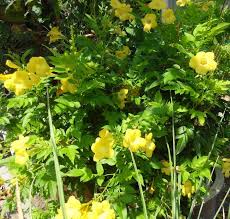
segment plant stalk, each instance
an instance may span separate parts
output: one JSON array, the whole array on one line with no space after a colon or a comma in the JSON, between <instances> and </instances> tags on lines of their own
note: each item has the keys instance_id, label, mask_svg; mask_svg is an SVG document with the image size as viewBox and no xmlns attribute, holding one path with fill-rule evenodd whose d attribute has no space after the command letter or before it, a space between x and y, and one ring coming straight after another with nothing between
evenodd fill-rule
<instances>
[{"instance_id":1,"label":"plant stalk","mask_svg":"<svg viewBox=\"0 0 230 219\"><path fill-rule=\"evenodd\" d=\"M145 219L148 219L148 217L146 205L144 196L142 186L140 180L138 171L134 156L131 150L130 151L131 156L135 171L137 179L139 189L141 197L142 204L143 208L144 214Z\"/></svg>"},{"instance_id":2,"label":"plant stalk","mask_svg":"<svg viewBox=\"0 0 230 219\"><path fill-rule=\"evenodd\" d=\"M58 155L56 143L54 135L54 131L53 128L51 112L50 107L49 96L49 92L47 87L47 101L48 115L50 131L50 137L52 148L54 160L56 177L57 183L59 200L63 216L63 219L67 219L67 217L65 209L65 201L64 197L63 184L61 174L60 167L58 159Z\"/></svg>"}]
</instances>

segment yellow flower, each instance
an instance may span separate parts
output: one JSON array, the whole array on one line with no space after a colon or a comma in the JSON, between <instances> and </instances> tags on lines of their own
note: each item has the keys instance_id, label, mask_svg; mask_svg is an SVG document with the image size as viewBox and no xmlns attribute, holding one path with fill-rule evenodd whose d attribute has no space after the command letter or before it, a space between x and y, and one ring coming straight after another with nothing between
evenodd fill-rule
<instances>
[{"instance_id":1,"label":"yellow flower","mask_svg":"<svg viewBox=\"0 0 230 219\"><path fill-rule=\"evenodd\" d=\"M199 52L194 56L192 57L189 63L189 66L195 70L197 74L205 74L209 71L214 71L216 69L217 65L217 64L214 60L214 53L212 52L208 52L206 53L202 51L203 52Z\"/></svg>"},{"instance_id":2,"label":"yellow flower","mask_svg":"<svg viewBox=\"0 0 230 219\"><path fill-rule=\"evenodd\" d=\"M12 68L17 69L14 73L7 75L0 75L0 80L4 81L4 87L10 91L14 92L17 96L20 95L24 94L26 90L30 89L35 85L37 85L40 81L41 77L47 76L51 74L51 69L44 58L42 57L32 57L27 65L27 69L22 69L9 60L6 61L6 65Z\"/></svg>"},{"instance_id":3,"label":"yellow flower","mask_svg":"<svg viewBox=\"0 0 230 219\"><path fill-rule=\"evenodd\" d=\"M50 42L48 43L52 43L63 38L63 36L61 32L60 32L58 27L55 27L51 28L52 29L48 32L47 36L50 38Z\"/></svg>"},{"instance_id":4,"label":"yellow flower","mask_svg":"<svg viewBox=\"0 0 230 219\"><path fill-rule=\"evenodd\" d=\"M6 63L7 66L14 69L19 69L21 68L10 60L7 60Z\"/></svg>"},{"instance_id":5,"label":"yellow flower","mask_svg":"<svg viewBox=\"0 0 230 219\"><path fill-rule=\"evenodd\" d=\"M169 162L164 160L161 161L161 162L164 167L161 168L161 172L167 175L170 175L171 173L171 167L169 166L171 166Z\"/></svg>"},{"instance_id":6,"label":"yellow flower","mask_svg":"<svg viewBox=\"0 0 230 219\"><path fill-rule=\"evenodd\" d=\"M74 196L70 196L67 202L66 204L65 202L65 210L67 217L67 219L80 219L82 214L81 213L81 204ZM63 213L61 209L58 209L58 213L55 218L56 219L63 219Z\"/></svg>"},{"instance_id":7,"label":"yellow flower","mask_svg":"<svg viewBox=\"0 0 230 219\"><path fill-rule=\"evenodd\" d=\"M230 158L224 158L223 161L222 167L222 171L225 177L228 178L229 178L230 174Z\"/></svg>"},{"instance_id":8,"label":"yellow flower","mask_svg":"<svg viewBox=\"0 0 230 219\"><path fill-rule=\"evenodd\" d=\"M167 6L166 2L163 0L152 0L148 5L149 8L158 10L165 9Z\"/></svg>"},{"instance_id":9,"label":"yellow flower","mask_svg":"<svg viewBox=\"0 0 230 219\"><path fill-rule=\"evenodd\" d=\"M144 148L146 144L146 140L145 139L141 137L141 131L138 129L127 129L123 140L123 146L130 149L132 152L136 152L140 149L142 149Z\"/></svg>"},{"instance_id":10,"label":"yellow flower","mask_svg":"<svg viewBox=\"0 0 230 219\"><path fill-rule=\"evenodd\" d=\"M93 219L115 219L115 213L113 209L111 207L108 201L106 200L102 202L95 202L97 201L92 202L92 206L91 210L88 214L88 218Z\"/></svg>"},{"instance_id":11,"label":"yellow flower","mask_svg":"<svg viewBox=\"0 0 230 219\"><path fill-rule=\"evenodd\" d=\"M25 165L29 158L29 156L26 150L28 148L28 144L27 143L29 139L29 137L24 137L23 135L19 135L19 140L15 140L15 141L11 143L11 150L14 151L15 155L15 163L19 164L20 165Z\"/></svg>"},{"instance_id":12,"label":"yellow flower","mask_svg":"<svg viewBox=\"0 0 230 219\"><path fill-rule=\"evenodd\" d=\"M27 65L27 70L31 73L33 73L40 77L42 77L49 76L51 73L51 69L49 65L47 63L44 57L32 57L29 61Z\"/></svg>"},{"instance_id":13,"label":"yellow flower","mask_svg":"<svg viewBox=\"0 0 230 219\"><path fill-rule=\"evenodd\" d=\"M25 165L28 160L29 160L29 156L27 152L28 151L21 149L23 150L20 150L16 152L15 153L15 163L19 164L20 165Z\"/></svg>"},{"instance_id":14,"label":"yellow flower","mask_svg":"<svg viewBox=\"0 0 230 219\"><path fill-rule=\"evenodd\" d=\"M132 10L131 6L128 4L123 4L125 3L121 4L120 5L119 7L115 9L115 16L119 18L122 21L130 20L134 19L134 16L131 14Z\"/></svg>"},{"instance_id":15,"label":"yellow flower","mask_svg":"<svg viewBox=\"0 0 230 219\"><path fill-rule=\"evenodd\" d=\"M7 79L4 83L4 87L8 90L15 92L16 96L24 94L26 90L31 88L33 86L33 82L31 80L27 71L21 70L17 70L17 71L12 74L11 73L11 78Z\"/></svg>"},{"instance_id":16,"label":"yellow flower","mask_svg":"<svg viewBox=\"0 0 230 219\"><path fill-rule=\"evenodd\" d=\"M131 52L128 46L123 46L122 50L120 50L116 51L115 55L119 58L122 59L128 56L128 54L129 56Z\"/></svg>"},{"instance_id":17,"label":"yellow flower","mask_svg":"<svg viewBox=\"0 0 230 219\"><path fill-rule=\"evenodd\" d=\"M112 134L106 129L104 129L100 131L99 134L100 137L96 138L95 143L92 144L91 149L95 154L94 155L93 160L97 162L98 161L104 158L111 158L114 156L114 152L113 148L114 140Z\"/></svg>"},{"instance_id":18,"label":"yellow flower","mask_svg":"<svg viewBox=\"0 0 230 219\"><path fill-rule=\"evenodd\" d=\"M120 6L121 8L121 2L118 0L111 0L111 6L115 9L119 8Z\"/></svg>"},{"instance_id":19,"label":"yellow flower","mask_svg":"<svg viewBox=\"0 0 230 219\"><path fill-rule=\"evenodd\" d=\"M192 185L191 181L187 180L181 187L182 191L182 195L184 196L188 196L188 198L191 198L191 196L195 191L195 186Z\"/></svg>"},{"instance_id":20,"label":"yellow flower","mask_svg":"<svg viewBox=\"0 0 230 219\"><path fill-rule=\"evenodd\" d=\"M0 74L0 81L5 81L9 79L11 79L13 74Z\"/></svg>"},{"instance_id":21,"label":"yellow flower","mask_svg":"<svg viewBox=\"0 0 230 219\"><path fill-rule=\"evenodd\" d=\"M190 3L190 0L177 0L176 3L178 6L183 7L189 3Z\"/></svg>"},{"instance_id":22,"label":"yellow flower","mask_svg":"<svg viewBox=\"0 0 230 219\"><path fill-rule=\"evenodd\" d=\"M162 14L162 23L165 24L173 24L175 22L176 18L172 9L167 9L163 11Z\"/></svg>"},{"instance_id":23,"label":"yellow flower","mask_svg":"<svg viewBox=\"0 0 230 219\"><path fill-rule=\"evenodd\" d=\"M151 158L154 150L155 150L156 146L152 140L152 133L147 134L149 135L145 135L146 144L145 145L143 149L143 151L147 154L145 155L149 158Z\"/></svg>"},{"instance_id":24,"label":"yellow flower","mask_svg":"<svg viewBox=\"0 0 230 219\"><path fill-rule=\"evenodd\" d=\"M213 1L210 1L206 2L203 4L201 9L206 12L209 10L210 6L213 6L214 2Z\"/></svg>"},{"instance_id":25,"label":"yellow flower","mask_svg":"<svg viewBox=\"0 0 230 219\"><path fill-rule=\"evenodd\" d=\"M118 97L119 102L120 100L120 106L119 104L120 109L123 109L125 106L125 101L126 103L125 99L127 98L128 90L129 89L122 89L117 93Z\"/></svg>"},{"instance_id":26,"label":"yellow flower","mask_svg":"<svg viewBox=\"0 0 230 219\"><path fill-rule=\"evenodd\" d=\"M75 93L77 89L76 84L74 84L68 79L70 78L64 78L66 79L62 79L61 82L61 88L60 88L63 94L64 93L69 92L73 94L74 93Z\"/></svg>"},{"instance_id":27,"label":"yellow flower","mask_svg":"<svg viewBox=\"0 0 230 219\"><path fill-rule=\"evenodd\" d=\"M140 20L142 21L142 23L144 26L144 28L143 28L145 32L148 32L152 29L156 27L157 27L156 15L154 14L146 14L144 18Z\"/></svg>"},{"instance_id":28,"label":"yellow flower","mask_svg":"<svg viewBox=\"0 0 230 219\"><path fill-rule=\"evenodd\" d=\"M19 150L23 149L23 150L28 148L28 144L27 143L29 139L28 135L27 137L22 136L24 135L19 135L19 139L12 142L11 145L11 149L15 152L17 152Z\"/></svg>"}]
</instances>

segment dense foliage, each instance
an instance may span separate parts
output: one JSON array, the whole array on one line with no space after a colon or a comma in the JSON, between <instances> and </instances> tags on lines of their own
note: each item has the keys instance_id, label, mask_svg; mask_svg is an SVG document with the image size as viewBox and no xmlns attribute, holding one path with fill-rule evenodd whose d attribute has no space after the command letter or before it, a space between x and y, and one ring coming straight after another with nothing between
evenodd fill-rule
<instances>
[{"instance_id":1,"label":"dense foliage","mask_svg":"<svg viewBox=\"0 0 230 219\"><path fill-rule=\"evenodd\" d=\"M108 218L144 218L143 196L149 218L169 218L172 214L172 187L177 198L176 203L181 205L177 216L188 215L192 198L196 192L198 202L208 191L205 182L212 179L212 168L222 164L221 157L227 157L230 133L229 120L229 64L230 52L228 30L229 11L223 7L223 1L189 1L178 0L176 9L166 9L167 5L161 0L145 1L76 1L64 0L55 2L55 9L46 17L42 12L47 10L44 1L27 1L23 5L25 14L29 20L28 25L37 30L43 25L48 26L42 33L38 45L29 45L18 52L11 46L3 60L7 62L0 69L6 73L0 75L1 84L0 105L0 129L6 133L6 138L1 143L0 165L7 165L15 178L10 183L12 195L15 191L15 184L19 184L22 203L30 203L33 218L62 218L62 212L59 207L55 169L55 160L50 141L50 128L48 120L47 99L49 101L60 168L64 189L68 218L96 218L103 214ZM16 195L7 197L2 214L16 209ZM44 203L43 207L31 204L32 197L42 196ZM0 28L8 33L3 40L11 39L6 24L0 23ZM226 160L224 171L229 174L229 166ZM71 216L68 212L72 207L77 211ZM25 214L31 213L28 208L23 210ZM39 37L36 32L30 31L33 36ZM172 176L177 182L173 185ZM0 48L7 49L3 43Z\"/></svg>"}]
</instances>

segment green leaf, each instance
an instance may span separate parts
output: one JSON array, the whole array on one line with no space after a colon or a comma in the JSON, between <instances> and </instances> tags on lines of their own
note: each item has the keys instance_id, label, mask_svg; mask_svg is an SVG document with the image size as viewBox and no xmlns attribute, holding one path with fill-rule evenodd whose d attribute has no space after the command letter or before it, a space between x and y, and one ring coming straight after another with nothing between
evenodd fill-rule
<instances>
[{"instance_id":1,"label":"green leaf","mask_svg":"<svg viewBox=\"0 0 230 219\"><path fill-rule=\"evenodd\" d=\"M180 140L177 141L176 150L176 154L179 154L186 146L189 140L193 135L193 128L189 128L185 126L180 126L182 127L179 127L177 131L177 134L176 138Z\"/></svg>"},{"instance_id":2,"label":"green leaf","mask_svg":"<svg viewBox=\"0 0 230 219\"><path fill-rule=\"evenodd\" d=\"M190 110L191 118L191 119L196 118L198 118L198 121L201 126L203 126L205 122L206 113L199 111L197 111L193 109Z\"/></svg>"},{"instance_id":3,"label":"green leaf","mask_svg":"<svg viewBox=\"0 0 230 219\"><path fill-rule=\"evenodd\" d=\"M103 164L102 166L101 162L97 162L96 165L97 174L100 176L104 174Z\"/></svg>"},{"instance_id":4,"label":"green leaf","mask_svg":"<svg viewBox=\"0 0 230 219\"><path fill-rule=\"evenodd\" d=\"M105 177L103 175L97 178L97 183L100 187L102 185L105 179Z\"/></svg>"},{"instance_id":5,"label":"green leaf","mask_svg":"<svg viewBox=\"0 0 230 219\"><path fill-rule=\"evenodd\" d=\"M209 169L207 168L205 168L200 171L199 172L199 176L201 176L205 177L209 179L211 179L211 173Z\"/></svg>"},{"instance_id":6,"label":"green leaf","mask_svg":"<svg viewBox=\"0 0 230 219\"><path fill-rule=\"evenodd\" d=\"M200 156L202 157L197 158L199 157L194 157L191 164L191 168L195 169L199 169L203 167L206 163L208 158L207 156Z\"/></svg>"},{"instance_id":7,"label":"green leaf","mask_svg":"<svg viewBox=\"0 0 230 219\"><path fill-rule=\"evenodd\" d=\"M182 182L186 182L189 178L190 174L188 171L182 171Z\"/></svg>"},{"instance_id":8,"label":"green leaf","mask_svg":"<svg viewBox=\"0 0 230 219\"><path fill-rule=\"evenodd\" d=\"M189 57L193 57L193 54L187 51L182 45L177 43L178 44L175 44L172 46L179 50L179 52L188 56Z\"/></svg>"},{"instance_id":9,"label":"green leaf","mask_svg":"<svg viewBox=\"0 0 230 219\"><path fill-rule=\"evenodd\" d=\"M65 155L70 159L70 160L74 165L74 161L77 153L77 150L76 146L72 145L70 146L66 146L68 147L62 148L59 152L60 154Z\"/></svg>"},{"instance_id":10,"label":"green leaf","mask_svg":"<svg viewBox=\"0 0 230 219\"><path fill-rule=\"evenodd\" d=\"M163 80L164 84L166 84L171 81L181 78L184 78L185 75L184 74L181 70L172 68L166 70L168 71L164 73L163 76Z\"/></svg>"},{"instance_id":11,"label":"green leaf","mask_svg":"<svg viewBox=\"0 0 230 219\"><path fill-rule=\"evenodd\" d=\"M185 31L183 39L186 43L190 42L194 42L195 41L195 37L191 34L186 32Z\"/></svg>"}]
</instances>

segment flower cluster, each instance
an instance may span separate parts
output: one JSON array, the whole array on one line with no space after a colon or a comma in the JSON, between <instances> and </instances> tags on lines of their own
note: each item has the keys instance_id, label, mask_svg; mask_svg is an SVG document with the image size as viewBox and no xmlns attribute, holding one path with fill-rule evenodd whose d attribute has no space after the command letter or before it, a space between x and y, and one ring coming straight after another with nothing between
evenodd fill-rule
<instances>
[{"instance_id":1,"label":"flower cluster","mask_svg":"<svg viewBox=\"0 0 230 219\"><path fill-rule=\"evenodd\" d=\"M202 75L207 73L209 71L213 71L215 70L217 66L217 62L215 62L214 57L214 53L212 52L206 52L200 51L202 52L198 52L195 56L194 55L191 59L189 63L189 66L195 70L196 72L197 73Z\"/></svg>"},{"instance_id":2,"label":"flower cluster","mask_svg":"<svg viewBox=\"0 0 230 219\"><path fill-rule=\"evenodd\" d=\"M228 178L229 178L230 174L230 158L223 158L222 171L225 177Z\"/></svg>"},{"instance_id":3,"label":"flower cluster","mask_svg":"<svg viewBox=\"0 0 230 219\"><path fill-rule=\"evenodd\" d=\"M101 202L93 201L92 204L91 209L88 203L84 204L81 204L79 200L77 200L74 196L70 196L68 200L65 204L65 210L67 217L67 219L101 219L99 218L108 219L115 219L115 213L114 211L107 200L105 200ZM58 213L55 218L56 219L63 219L63 213L61 209L58 209Z\"/></svg>"},{"instance_id":4,"label":"flower cluster","mask_svg":"<svg viewBox=\"0 0 230 219\"><path fill-rule=\"evenodd\" d=\"M98 161L104 158L112 158L114 155L113 144L114 146L114 139L111 133L106 129L103 129L99 132L99 136L92 145L91 148L94 153L93 161Z\"/></svg>"},{"instance_id":5,"label":"flower cluster","mask_svg":"<svg viewBox=\"0 0 230 219\"><path fill-rule=\"evenodd\" d=\"M195 191L195 186L192 185L191 181L187 180L181 187L183 197L184 196L188 196L186 197L191 198L191 196Z\"/></svg>"},{"instance_id":6,"label":"flower cluster","mask_svg":"<svg viewBox=\"0 0 230 219\"><path fill-rule=\"evenodd\" d=\"M150 9L159 10L163 10L162 15L162 23L165 24L170 24L174 23L176 19L173 10L168 8L167 10L167 3L163 0L153 0L147 5ZM122 3L118 0L111 0L111 5L114 10L115 8L115 16L119 18L121 21L130 20L134 19L134 17L131 13L132 9L129 4ZM141 19L143 26L143 30L146 32L150 32L150 30L156 28L157 26L157 22L156 15L153 13L147 13L144 18ZM178 0L181 1L190 1L188 0Z\"/></svg>"},{"instance_id":7,"label":"flower cluster","mask_svg":"<svg viewBox=\"0 0 230 219\"><path fill-rule=\"evenodd\" d=\"M4 76L0 77L0 80L4 80L4 86L7 90L12 91L17 95L21 95L25 93L25 91L30 89L34 86L39 84L42 77L45 77L50 75L51 73L51 69L44 58L42 57L32 57L29 61L25 69L23 69L15 64L9 60L6 61L6 65L11 68L16 69L16 71L15 72L4 77Z\"/></svg>"},{"instance_id":8,"label":"flower cluster","mask_svg":"<svg viewBox=\"0 0 230 219\"><path fill-rule=\"evenodd\" d=\"M152 140L152 133L150 133L147 135L145 135L145 138L141 137L141 131L138 129L127 129L123 140L123 146L130 149L132 152L136 152L139 150L145 152L147 157L152 157L152 154L156 147L153 141Z\"/></svg>"},{"instance_id":9,"label":"flower cluster","mask_svg":"<svg viewBox=\"0 0 230 219\"><path fill-rule=\"evenodd\" d=\"M115 51L117 52L115 54L118 58L123 59L129 55L130 55L131 52L128 46L123 46L122 50Z\"/></svg>"},{"instance_id":10,"label":"flower cluster","mask_svg":"<svg viewBox=\"0 0 230 219\"><path fill-rule=\"evenodd\" d=\"M123 109L125 106L125 102L127 101L125 101L127 97L128 91L128 89L122 89L116 94L118 95L119 105L120 109Z\"/></svg>"},{"instance_id":11,"label":"flower cluster","mask_svg":"<svg viewBox=\"0 0 230 219\"><path fill-rule=\"evenodd\" d=\"M122 3L118 0L111 0L111 5L115 11L115 16L117 17L122 21L130 20L134 19L134 16L131 14L132 10L131 6L128 4Z\"/></svg>"},{"instance_id":12,"label":"flower cluster","mask_svg":"<svg viewBox=\"0 0 230 219\"><path fill-rule=\"evenodd\" d=\"M190 0L177 0L176 3L178 6L183 7L190 3Z\"/></svg>"},{"instance_id":13,"label":"flower cluster","mask_svg":"<svg viewBox=\"0 0 230 219\"><path fill-rule=\"evenodd\" d=\"M58 27L55 27L51 28L52 29L48 32L47 36L50 38L50 42L48 43L52 43L57 41L63 38L63 36L61 32L60 32Z\"/></svg>"},{"instance_id":14,"label":"flower cluster","mask_svg":"<svg viewBox=\"0 0 230 219\"><path fill-rule=\"evenodd\" d=\"M29 156L26 150L28 147L27 143L29 139L29 137L25 137L22 135L20 135L19 138L19 140L17 140L11 143L11 149L15 154L15 163L19 164L20 165L25 165L29 158Z\"/></svg>"}]
</instances>

